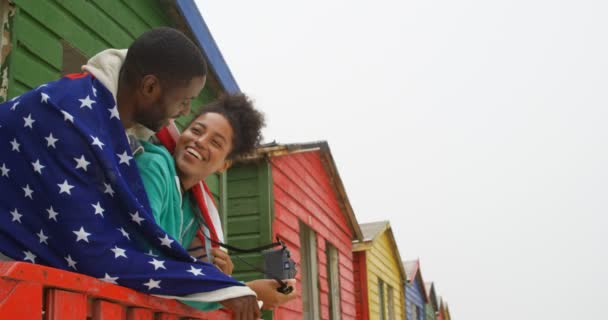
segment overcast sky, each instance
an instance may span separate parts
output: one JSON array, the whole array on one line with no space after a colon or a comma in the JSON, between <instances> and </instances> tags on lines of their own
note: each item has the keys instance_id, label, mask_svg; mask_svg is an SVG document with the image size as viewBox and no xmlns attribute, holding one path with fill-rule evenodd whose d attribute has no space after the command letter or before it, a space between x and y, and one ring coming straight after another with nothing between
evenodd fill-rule
<instances>
[{"instance_id":1,"label":"overcast sky","mask_svg":"<svg viewBox=\"0 0 608 320\"><path fill-rule=\"evenodd\" d=\"M351 1L201 1L197 3L242 91L251 95L267 116L266 141L293 142L328 140L359 223L390 219L403 259L420 258L423 278L435 282L438 293L446 298L454 319L600 319L608 297L608 80L608 1L511 0Z\"/></svg>"}]
</instances>

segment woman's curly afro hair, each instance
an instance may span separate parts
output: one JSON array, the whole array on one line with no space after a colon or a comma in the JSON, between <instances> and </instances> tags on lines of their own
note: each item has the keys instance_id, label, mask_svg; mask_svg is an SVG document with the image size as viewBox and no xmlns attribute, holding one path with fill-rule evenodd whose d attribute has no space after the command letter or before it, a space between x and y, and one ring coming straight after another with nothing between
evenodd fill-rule
<instances>
[{"instance_id":1,"label":"woman's curly afro hair","mask_svg":"<svg viewBox=\"0 0 608 320\"><path fill-rule=\"evenodd\" d=\"M193 119L193 121L202 115L208 113L218 113L225 117L229 123L233 131L232 149L228 155L228 159L234 159L252 153L262 140L261 128L265 126L264 115L254 108L252 101L244 93L238 93L234 94L225 94L221 96L216 100L202 107L199 113Z\"/></svg>"}]
</instances>

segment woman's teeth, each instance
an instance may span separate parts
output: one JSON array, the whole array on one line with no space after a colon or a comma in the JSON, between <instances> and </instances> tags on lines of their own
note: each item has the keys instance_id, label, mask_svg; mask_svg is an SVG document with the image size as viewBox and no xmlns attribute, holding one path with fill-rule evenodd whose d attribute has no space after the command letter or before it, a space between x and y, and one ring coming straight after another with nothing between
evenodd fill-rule
<instances>
[{"instance_id":1,"label":"woman's teeth","mask_svg":"<svg viewBox=\"0 0 608 320\"><path fill-rule=\"evenodd\" d=\"M202 160L202 156L195 150L191 148L188 148L186 149L188 153L189 153L195 157L200 160Z\"/></svg>"}]
</instances>

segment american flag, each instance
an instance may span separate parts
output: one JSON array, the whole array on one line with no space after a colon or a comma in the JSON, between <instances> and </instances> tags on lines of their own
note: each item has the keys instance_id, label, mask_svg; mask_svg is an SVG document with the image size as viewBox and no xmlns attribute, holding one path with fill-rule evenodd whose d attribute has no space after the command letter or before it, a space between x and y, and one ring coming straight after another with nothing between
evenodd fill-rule
<instances>
[{"instance_id":1,"label":"american flag","mask_svg":"<svg viewBox=\"0 0 608 320\"><path fill-rule=\"evenodd\" d=\"M252 293L243 284L224 274L213 265L195 260L187 251L161 229L155 222L120 119L114 97L98 80L88 74L68 75L57 81L48 83L0 105L0 252L10 258L81 273L150 294L185 297L185 300L216 301Z\"/></svg>"}]
</instances>

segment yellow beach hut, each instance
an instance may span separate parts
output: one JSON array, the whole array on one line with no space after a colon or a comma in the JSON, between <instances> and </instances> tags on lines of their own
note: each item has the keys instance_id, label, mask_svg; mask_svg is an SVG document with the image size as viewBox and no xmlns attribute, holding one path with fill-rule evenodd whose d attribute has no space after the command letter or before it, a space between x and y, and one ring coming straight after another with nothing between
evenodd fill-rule
<instances>
[{"instance_id":1,"label":"yellow beach hut","mask_svg":"<svg viewBox=\"0 0 608 320\"><path fill-rule=\"evenodd\" d=\"M399 319L404 319L404 311L405 299L404 286L406 279L405 271L389 221L371 222L360 225L363 236L363 241L354 241L353 246L353 254L355 277L355 285L357 312L357 319L365 320L372 319L384 319L388 320Z\"/></svg>"}]
</instances>

